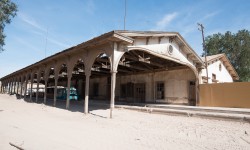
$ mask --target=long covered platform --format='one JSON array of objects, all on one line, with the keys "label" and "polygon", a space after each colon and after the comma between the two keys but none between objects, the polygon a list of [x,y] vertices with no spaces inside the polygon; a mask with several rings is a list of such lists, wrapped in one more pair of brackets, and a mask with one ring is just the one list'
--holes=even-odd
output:
[{"label": "long covered platform", "polygon": [[[57,105],[58,86],[66,87],[67,97],[65,105],[67,109],[70,107],[70,87],[76,88],[80,100],[84,100],[84,113],[88,114],[89,99],[98,100],[106,100],[110,101],[110,116],[112,119],[112,110],[114,109],[115,101],[134,103],[165,103],[189,105],[196,105],[199,103],[198,94],[198,86],[201,81],[199,74],[204,66],[203,61],[187,43],[179,33],[173,32],[135,31],[112,31],[60,52],[1,78],[1,93],[18,94],[31,101],[33,100],[38,101],[39,97],[43,96],[43,101],[45,104],[50,96],[46,87],[54,87],[54,93],[52,96],[54,106]],[[27,94],[28,90],[32,91],[34,84],[37,91],[35,95]],[[39,95],[39,88],[42,84],[45,89],[43,95]]]}]

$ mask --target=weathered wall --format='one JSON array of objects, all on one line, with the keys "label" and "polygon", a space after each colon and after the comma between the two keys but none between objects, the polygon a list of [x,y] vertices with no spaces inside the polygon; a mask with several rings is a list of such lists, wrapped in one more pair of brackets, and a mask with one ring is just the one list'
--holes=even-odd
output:
[{"label": "weathered wall", "polygon": [[156,100],[160,102],[177,103],[188,103],[189,93],[189,82],[191,81],[195,81],[195,77],[192,71],[188,69],[184,70],[169,71],[157,73],[155,76],[155,81],[158,82],[163,81],[165,86],[164,100]]},{"label": "weathered wall", "polygon": [[208,84],[204,84],[200,85],[200,106],[204,106],[221,107],[227,107],[246,108],[250,108],[250,82],[237,82],[233,83],[226,83]]},{"label": "weathered wall", "polygon": [[[108,86],[107,81],[107,77],[100,77],[102,78],[98,78],[90,79],[90,85],[89,94],[91,98],[96,99],[105,99],[107,96],[107,88]],[[98,84],[97,90],[98,88],[98,94],[95,94],[94,88],[94,84]]]},{"label": "weathered wall", "polygon": [[[153,102],[156,100],[157,102],[170,103],[188,103],[189,93],[189,82],[191,81],[195,81],[195,76],[193,72],[189,69],[184,69],[180,70],[164,71],[161,72],[142,74],[135,75],[117,76],[115,93],[116,95],[116,99],[123,100],[120,96],[121,92],[121,84],[132,83],[136,84],[139,83],[144,83],[145,85],[145,101],[148,102]],[[102,77],[104,78],[99,78],[91,79],[90,82],[90,94],[91,98],[94,98],[94,84],[97,83],[99,84],[98,90],[99,92],[97,97],[95,98],[102,99],[107,97],[108,88],[110,88],[107,84],[107,77]],[[155,99],[156,83],[159,82],[163,82],[165,91],[164,94],[164,99],[160,99],[160,100]]]},{"label": "weathered wall", "polygon": [[[195,64],[194,61],[189,58],[188,57],[187,53],[185,53],[183,49],[175,42],[174,41],[172,42],[169,41],[169,38],[165,37],[163,38],[162,38],[160,43],[158,43],[158,38],[149,38],[148,40],[148,44],[146,44],[147,39],[146,38],[140,39],[135,39],[134,47],[135,46],[140,46],[138,47],[145,48],[151,51],[159,54],[163,56],[168,57],[178,62],[186,63],[195,68]],[[168,51],[168,46],[171,45],[173,46],[173,51],[171,55]],[[129,46],[127,47],[132,48],[133,46]]]},{"label": "weathered wall", "polygon": [[[140,83],[145,83],[145,98],[146,102],[153,101],[153,91],[152,87],[153,74],[138,74],[140,75],[136,75],[120,76],[119,78],[120,82],[119,82],[120,84],[116,86],[119,87],[120,87],[121,84],[125,84],[130,82],[135,84]],[[119,89],[121,88],[116,88],[116,93],[118,97],[120,95],[120,91]]]}]

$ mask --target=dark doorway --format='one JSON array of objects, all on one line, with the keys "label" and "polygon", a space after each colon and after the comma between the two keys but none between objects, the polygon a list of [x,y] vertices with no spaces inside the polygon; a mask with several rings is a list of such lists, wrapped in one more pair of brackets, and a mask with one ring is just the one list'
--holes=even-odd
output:
[{"label": "dark doorway", "polygon": [[195,88],[195,81],[190,81],[189,84],[189,105],[194,106],[195,106],[196,93]]},{"label": "dark doorway", "polygon": [[145,101],[145,83],[139,83],[135,84],[135,103],[144,103]]}]

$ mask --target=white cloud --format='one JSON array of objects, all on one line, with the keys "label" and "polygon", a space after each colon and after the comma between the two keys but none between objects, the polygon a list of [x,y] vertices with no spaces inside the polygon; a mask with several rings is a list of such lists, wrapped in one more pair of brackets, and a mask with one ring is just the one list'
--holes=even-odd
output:
[{"label": "white cloud", "polygon": [[49,33],[50,37],[46,37],[48,33],[47,34],[48,30],[49,29],[47,29],[40,24],[33,18],[25,14],[20,12],[18,15],[20,19],[28,25],[32,27],[33,28],[35,29],[33,30],[29,30],[29,32],[31,32],[40,36],[45,36],[43,37],[47,38],[48,42],[50,42],[59,46],[63,48],[67,48],[72,46],[69,44],[64,43],[66,42],[62,42],[58,40],[55,39],[59,38],[61,39],[63,38],[55,35],[56,34]]},{"label": "white cloud", "polygon": [[216,11],[205,15],[204,17],[199,20],[199,22],[206,21],[206,20],[215,16],[220,12],[218,11]]},{"label": "white cloud", "polygon": [[46,32],[46,29],[39,24],[32,18],[30,16],[26,15],[23,13],[18,13],[19,18],[26,23],[33,27],[42,31]]},{"label": "white cloud", "polygon": [[59,42],[59,41],[52,38],[47,38],[48,41],[62,47],[67,48],[71,47],[72,46],[61,42]]},{"label": "white cloud", "polygon": [[22,44],[24,46],[28,48],[33,51],[39,52],[41,54],[43,50],[39,49],[32,44],[28,41],[25,41],[23,38],[17,37],[15,35],[14,39],[18,42]]},{"label": "white cloud", "polygon": [[175,13],[167,14],[161,19],[161,20],[156,23],[156,26],[154,30],[163,30],[167,27],[170,22],[171,24],[171,20],[172,22],[178,15],[178,13],[177,12],[173,12]]}]

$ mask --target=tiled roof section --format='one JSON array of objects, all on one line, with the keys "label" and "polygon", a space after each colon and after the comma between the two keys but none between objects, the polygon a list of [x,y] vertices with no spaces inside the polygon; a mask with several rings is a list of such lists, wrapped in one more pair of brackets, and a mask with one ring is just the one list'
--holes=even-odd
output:
[{"label": "tiled roof section", "polygon": [[193,55],[193,57],[192,57],[197,64],[203,66],[204,64],[202,60],[198,55],[185,40],[178,32],[172,32],[152,31],[137,31],[119,30],[115,30],[103,34],[87,41],[81,43],[77,45],[70,48],[64,50],[53,55],[43,59],[35,63],[16,71],[0,79],[7,78],[16,74],[22,73],[37,67],[37,66],[49,64],[55,60],[59,58],[63,58],[71,53],[76,53],[92,46],[100,45],[106,42],[115,41],[127,43],[131,44],[134,40],[134,38],[139,37],[171,37],[175,38],[177,43],[183,46],[187,51],[188,55]]},{"label": "tiled roof section", "polygon": [[[213,55],[207,56],[207,60],[208,62],[212,62],[212,61],[220,58],[223,57],[224,54],[215,54],[217,55]],[[201,58],[205,63],[205,57],[201,57]]]}]

